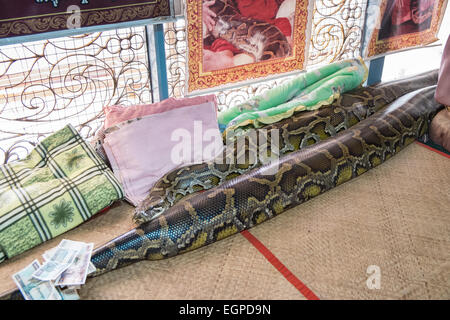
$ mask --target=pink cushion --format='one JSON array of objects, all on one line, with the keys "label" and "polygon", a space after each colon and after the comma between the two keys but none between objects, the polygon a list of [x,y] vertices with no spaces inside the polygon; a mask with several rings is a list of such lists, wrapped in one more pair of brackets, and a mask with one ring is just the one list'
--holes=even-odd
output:
[{"label": "pink cushion", "polygon": [[[127,122],[123,122],[106,130],[107,134],[104,141],[104,148],[109,159],[114,173],[122,183],[127,199],[136,206],[145,198],[148,192],[155,182],[168,172],[180,166],[211,160],[217,156],[222,151],[223,143],[218,126],[216,110],[216,102],[208,102],[191,106],[187,108],[177,108],[161,113],[149,115]],[[186,151],[184,159],[180,160],[179,154],[180,146],[187,146],[191,151]],[[214,145],[207,141],[214,141]],[[195,142],[200,140],[200,144]]]},{"label": "pink cushion", "polygon": [[117,105],[104,107],[105,118],[104,127],[106,129],[121,122],[148,115],[155,114],[178,108],[195,105],[207,102],[212,102],[217,105],[216,95],[213,94],[209,95],[190,98],[183,98],[179,99],[175,98],[169,98],[157,103],[142,105],[125,106]]},{"label": "pink cushion", "polygon": [[440,67],[439,74],[438,82],[435,95],[435,99],[440,103],[449,106],[450,104],[450,35],[446,43],[443,53]]}]

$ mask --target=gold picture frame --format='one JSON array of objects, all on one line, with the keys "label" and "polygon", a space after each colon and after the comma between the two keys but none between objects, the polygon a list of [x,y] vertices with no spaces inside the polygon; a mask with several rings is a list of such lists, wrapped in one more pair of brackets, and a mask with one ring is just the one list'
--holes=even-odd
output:
[{"label": "gold picture frame", "polygon": [[217,87],[229,87],[239,83],[252,81],[254,79],[269,77],[274,75],[298,71],[304,68],[306,57],[306,39],[308,39],[310,5],[308,1],[295,1],[295,10],[293,14],[293,25],[291,37],[291,55],[280,58],[272,58],[268,60],[256,62],[210,71],[205,71],[203,64],[203,35],[202,6],[203,0],[186,0],[186,7],[187,34],[188,52],[186,90],[187,94],[206,90]]},{"label": "gold picture frame", "polygon": [[389,1],[399,1],[397,0],[382,0],[380,7],[380,13],[378,19],[379,24],[373,31],[368,45],[366,57],[370,57],[382,55],[388,52],[397,51],[409,48],[426,45],[438,41],[437,34],[445,12],[446,5],[448,0],[434,0],[432,13],[431,16],[431,21],[429,27],[423,30],[418,27],[416,31],[405,33],[395,34],[388,36],[380,37],[382,29],[381,23],[386,13]]}]

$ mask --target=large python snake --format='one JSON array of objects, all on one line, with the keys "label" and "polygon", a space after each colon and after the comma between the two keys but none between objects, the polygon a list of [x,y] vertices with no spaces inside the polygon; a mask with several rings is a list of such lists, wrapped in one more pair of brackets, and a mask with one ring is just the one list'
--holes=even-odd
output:
[{"label": "large python snake", "polygon": [[[178,202],[157,218],[142,224],[95,250],[91,260],[97,269],[94,276],[143,260],[156,260],[171,257],[212,243],[254,226],[343,183],[350,180],[379,165],[393,156],[416,139],[426,133],[431,119],[442,106],[434,100],[435,86],[429,86],[404,95],[388,106],[350,128],[341,132],[334,137],[289,154],[279,160],[256,169],[230,180],[219,186]],[[273,171],[273,166],[277,167],[276,174],[267,174]]]},{"label": "large python snake", "polygon": [[[402,95],[422,87],[432,85],[437,82],[437,71],[414,77],[373,86],[357,89],[342,95],[329,107],[323,107],[317,110],[298,113],[291,117],[262,128],[268,133],[265,149],[271,151],[271,130],[279,129],[278,149],[280,157],[331,137],[365,119]],[[152,188],[147,196],[136,210],[134,218],[135,222],[140,223],[146,222],[161,214],[181,199],[190,194],[212,188],[241,175],[263,164],[260,158],[250,163],[249,147],[253,139],[246,139],[245,148],[241,149],[235,144],[232,153],[225,149],[222,155],[222,159],[233,158],[221,164],[217,161],[187,166],[173,170],[161,178]],[[238,163],[233,159],[246,159],[246,163]]]},{"label": "large python snake", "polygon": [[[342,100],[349,99],[347,106],[352,106],[350,120],[364,119],[347,130],[339,129],[340,133],[335,136],[286,155],[277,164],[273,163],[251,171],[210,190],[181,200],[156,219],[145,223],[107,243],[94,251],[91,261],[98,271],[88,277],[99,275],[144,259],[153,260],[166,258],[204,246],[256,225],[351,179],[356,177],[387,160],[413,141],[426,133],[431,119],[442,106],[435,102],[434,97],[435,86],[423,88],[398,98],[401,93],[408,92],[430,83],[436,83],[438,75],[435,72],[422,76],[377,86],[380,90],[376,96],[370,94],[370,89],[365,88],[343,95]],[[16,290],[1,297],[1,299],[22,299],[20,292]],[[341,103],[308,113],[324,112],[329,115]],[[279,166],[276,174],[266,175],[273,165]],[[304,122],[304,126],[315,121],[311,120]],[[391,105],[385,104],[396,99]]]}]

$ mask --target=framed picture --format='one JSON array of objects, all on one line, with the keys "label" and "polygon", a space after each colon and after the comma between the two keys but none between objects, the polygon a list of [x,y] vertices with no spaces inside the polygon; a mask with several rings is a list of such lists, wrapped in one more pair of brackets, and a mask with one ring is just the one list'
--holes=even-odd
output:
[{"label": "framed picture", "polygon": [[188,48],[187,79],[187,94],[218,87],[225,87],[259,78],[296,71],[303,69],[306,52],[306,39],[309,39],[308,32],[308,14],[311,10],[308,1],[284,0],[186,0],[186,11]]},{"label": "framed picture", "polygon": [[[376,25],[373,29],[366,51],[366,57],[380,55],[389,52],[429,44],[439,39],[436,36],[446,8],[447,0],[381,0],[380,8],[377,19]],[[370,12],[370,3],[368,9]]]}]

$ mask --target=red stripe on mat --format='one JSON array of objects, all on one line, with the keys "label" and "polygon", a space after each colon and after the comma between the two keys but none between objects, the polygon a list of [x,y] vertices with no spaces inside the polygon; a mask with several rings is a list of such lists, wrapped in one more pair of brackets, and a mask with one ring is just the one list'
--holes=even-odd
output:
[{"label": "red stripe on mat", "polygon": [[319,300],[319,298],[301,281],[274,255],[270,250],[253,235],[247,230],[240,232],[272,265],[303,295],[309,300]]},{"label": "red stripe on mat", "polygon": [[447,154],[443,152],[432,147],[418,141],[414,141],[418,144],[426,148],[439,154],[448,158],[450,158],[450,155]]}]

